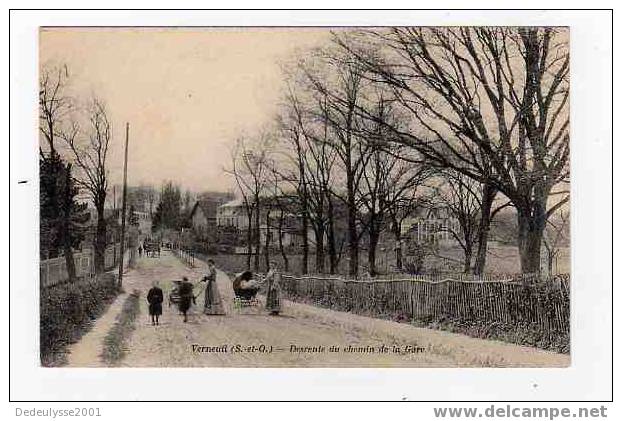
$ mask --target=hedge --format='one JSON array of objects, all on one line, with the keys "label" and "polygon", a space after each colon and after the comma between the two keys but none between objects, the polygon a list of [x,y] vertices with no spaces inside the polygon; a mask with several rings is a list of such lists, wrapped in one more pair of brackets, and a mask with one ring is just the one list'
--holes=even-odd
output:
[{"label": "hedge", "polygon": [[[496,339],[566,353],[570,350],[570,298],[569,277],[565,275],[542,278],[540,282],[492,281],[468,281],[447,279],[440,281],[432,281],[423,276],[413,279],[375,280],[361,280],[357,281],[313,276],[297,277],[282,275],[281,287],[283,296],[290,300],[346,312],[410,323],[420,326],[453,331],[484,339]],[[521,277],[530,280],[532,276],[525,275]]]}]

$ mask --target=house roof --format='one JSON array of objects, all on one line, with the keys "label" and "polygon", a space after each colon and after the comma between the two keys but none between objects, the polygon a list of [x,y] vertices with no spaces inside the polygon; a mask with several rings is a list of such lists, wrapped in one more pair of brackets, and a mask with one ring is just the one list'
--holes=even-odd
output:
[{"label": "house roof", "polygon": [[229,207],[238,207],[243,206],[243,200],[241,199],[234,199],[219,206],[224,208]]},{"label": "house roof", "polygon": [[217,209],[220,203],[218,200],[204,199],[196,202],[191,212],[190,217],[192,218],[198,209],[201,209],[202,213],[204,214],[206,218],[216,218]]}]

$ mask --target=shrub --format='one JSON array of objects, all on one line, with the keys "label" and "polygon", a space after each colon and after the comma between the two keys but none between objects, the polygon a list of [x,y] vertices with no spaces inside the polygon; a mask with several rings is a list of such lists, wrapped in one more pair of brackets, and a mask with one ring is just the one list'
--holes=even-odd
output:
[{"label": "shrub", "polygon": [[72,283],[67,283],[40,289],[40,352],[41,362],[44,366],[57,364],[62,357],[67,346],[76,341],[90,328],[90,322],[98,317],[119,292],[115,276],[111,274],[102,274],[98,278]]}]

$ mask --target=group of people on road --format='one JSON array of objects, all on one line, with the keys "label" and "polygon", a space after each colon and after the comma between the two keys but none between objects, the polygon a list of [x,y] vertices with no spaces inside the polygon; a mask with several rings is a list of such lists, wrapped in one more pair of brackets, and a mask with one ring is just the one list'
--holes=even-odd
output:
[{"label": "group of people on road", "polygon": [[[207,262],[207,272],[198,283],[205,283],[203,313],[207,315],[226,315],[225,308],[216,282],[217,274],[215,263],[211,258]],[[264,281],[266,288],[266,308],[270,315],[278,315],[281,311],[280,288],[280,274],[276,262],[272,262],[271,267],[265,277]],[[171,302],[174,295],[179,311],[183,316],[183,321],[188,322],[188,312],[192,305],[196,303],[196,299],[201,293],[195,295],[196,285],[189,281],[187,277],[183,277],[181,281],[173,281],[177,284],[172,293]],[[252,295],[254,297],[260,288],[259,284],[253,277],[252,271],[245,271],[235,277],[232,285],[236,296]],[[159,317],[162,313],[162,304],[164,300],[164,294],[156,280],[146,296],[149,304],[149,312],[153,326],[159,324]]]},{"label": "group of people on road", "polygon": [[146,256],[156,257],[160,257],[161,249],[160,242],[148,242],[146,239],[145,242],[139,244],[138,249],[139,257],[143,257],[143,253]]}]

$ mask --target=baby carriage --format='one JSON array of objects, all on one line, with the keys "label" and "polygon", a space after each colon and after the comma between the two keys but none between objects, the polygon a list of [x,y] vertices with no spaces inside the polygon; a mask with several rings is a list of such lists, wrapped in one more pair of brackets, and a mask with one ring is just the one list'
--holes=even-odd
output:
[{"label": "baby carriage", "polygon": [[177,280],[173,280],[173,287],[170,292],[169,295],[169,307],[173,304],[178,304],[180,300],[179,288],[181,284],[181,281]]},{"label": "baby carriage", "polygon": [[234,308],[240,309],[244,307],[255,307],[259,305],[259,301],[257,298],[257,294],[259,290],[259,286],[243,286],[242,282],[248,283],[252,281],[254,275],[249,270],[236,275],[233,285],[234,296]]},{"label": "baby carriage", "polygon": [[[177,305],[181,302],[180,287],[183,281],[175,280],[171,282],[173,282],[173,287],[170,292],[169,295],[169,299],[168,303],[169,307],[173,304]],[[193,295],[192,300],[195,305],[196,303],[196,295]]]}]

